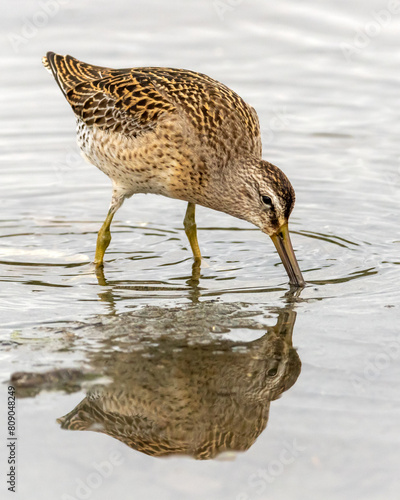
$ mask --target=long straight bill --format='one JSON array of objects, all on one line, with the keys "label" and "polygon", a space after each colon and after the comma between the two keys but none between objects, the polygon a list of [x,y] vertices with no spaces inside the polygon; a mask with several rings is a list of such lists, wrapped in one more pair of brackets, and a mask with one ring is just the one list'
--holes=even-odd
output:
[{"label": "long straight bill", "polygon": [[303,288],[306,284],[304,280],[295,255],[291,242],[288,228],[288,224],[284,224],[275,235],[271,236],[271,238],[278,252],[289,278],[289,284]]}]

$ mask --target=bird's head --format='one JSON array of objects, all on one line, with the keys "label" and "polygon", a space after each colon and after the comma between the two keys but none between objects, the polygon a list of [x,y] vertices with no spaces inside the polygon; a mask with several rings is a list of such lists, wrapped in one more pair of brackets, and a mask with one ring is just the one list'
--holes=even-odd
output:
[{"label": "bird's head", "polygon": [[230,169],[225,173],[230,179],[224,184],[230,186],[229,193],[230,202],[222,195],[226,212],[252,223],[271,237],[289,277],[290,284],[297,286],[304,286],[305,282],[296,259],[290,239],[288,227],[288,220],[295,203],[295,195],[293,187],[284,173],[277,167],[263,160],[253,159],[241,164],[239,169]]}]

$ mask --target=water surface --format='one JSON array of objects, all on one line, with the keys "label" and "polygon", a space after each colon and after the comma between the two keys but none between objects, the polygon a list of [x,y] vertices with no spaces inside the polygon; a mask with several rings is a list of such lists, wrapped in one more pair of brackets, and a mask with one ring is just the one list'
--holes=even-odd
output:
[{"label": "water surface", "polygon": [[[18,387],[18,497],[52,499],[128,497],[174,499],[200,498],[231,499],[398,499],[400,492],[398,478],[400,433],[399,360],[400,197],[399,52],[400,13],[388,11],[392,4],[378,1],[267,4],[253,0],[214,2],[128,2],[117,0],[110,4],[65,2],[52,14],[43,15],[42,3],[21,1],[10,4],[2,16],[0,156],[0,253],[1,377],[4,393],[11,376]],[[290,293],[284,270],[269,238],[247,223],[200,207],[196,215],[204,260],[199,280],[192,276],[192,260],[182,223],[185,203],[150,195],[135,195],[117,212],[103,276],[96,275],[92,266],[97,231],[107,213],[112,184],[99,170],[81,160],[75,144],[73,115],[51,77],[39,63],[47,50],[69,53],[87,62],[118,67],[149,65],[181,67],[204,72],[233,88],[258,110],[262,130],[264,158],[284,169],[296,189],[296,206],[291,218],[292,240],[308,286],[300,293]]]}]

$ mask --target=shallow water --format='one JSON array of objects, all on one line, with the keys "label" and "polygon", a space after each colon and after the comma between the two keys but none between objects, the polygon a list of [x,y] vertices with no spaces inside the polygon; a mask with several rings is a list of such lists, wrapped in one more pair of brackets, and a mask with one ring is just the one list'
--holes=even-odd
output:
[{"label": "shallow water", "polygon": [[[399,327],[400,233],[399,73],[400,9],[395,2],[290,2],[270,4],[253,0],[213,2],[155,1],[131,3],[118,0],[106,5],[65,1],[51,14],[43,14],[43,3],[23,1],[12,3],[2,17],[0,139],[0,282],[2,414],[1,428],[4,452],[6,389],[10,377],[18,388],[18,497],[49,499],[132,497],[144,498],[293,499],[399,499],[400,336]],[[81,159],[75,145],[73,116],[54,82],[39,63],[46,50],[69,53],[87,62],[118,67],[149,65],[182,67],[204,72],[233,88],[257,109],[263,133],[263,157],[284,169],[296,189],[296,206],[291,218],[292,241],[308,286],[299,293],[290,292],[285,272],[269,238],[243,221],[199,207],[196,219],[204,261],[199,279],[192,275],[192,260],[183,228],[184,202],[137,194],[117,212],[103,277],[92,268],[96,235],[108,208],[111,182],[98,170]],[[75,422],[96,432],[65,430],[62,418],[84,401],[89,407]]]}]

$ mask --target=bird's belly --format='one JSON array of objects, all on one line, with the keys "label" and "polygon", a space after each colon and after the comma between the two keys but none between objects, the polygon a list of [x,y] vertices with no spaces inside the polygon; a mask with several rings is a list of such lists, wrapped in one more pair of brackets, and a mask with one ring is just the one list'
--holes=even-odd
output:
[{"label": "bird's belly", "polygon": [[77,136],[78,144],[85,159],[97,167],[108,176],[119,190],[125,191],[127,196],[137,193],[153,193],[175,198],[175,188],[177,180],[177,173],[181,167],[181,153],[173,154],[174,149],[168,148],[159,143],[155,134],[149,134],[143,138],[130,138],[118,133],[109,132],[95,127],[88,127],[78,119],[77,130]]}]

